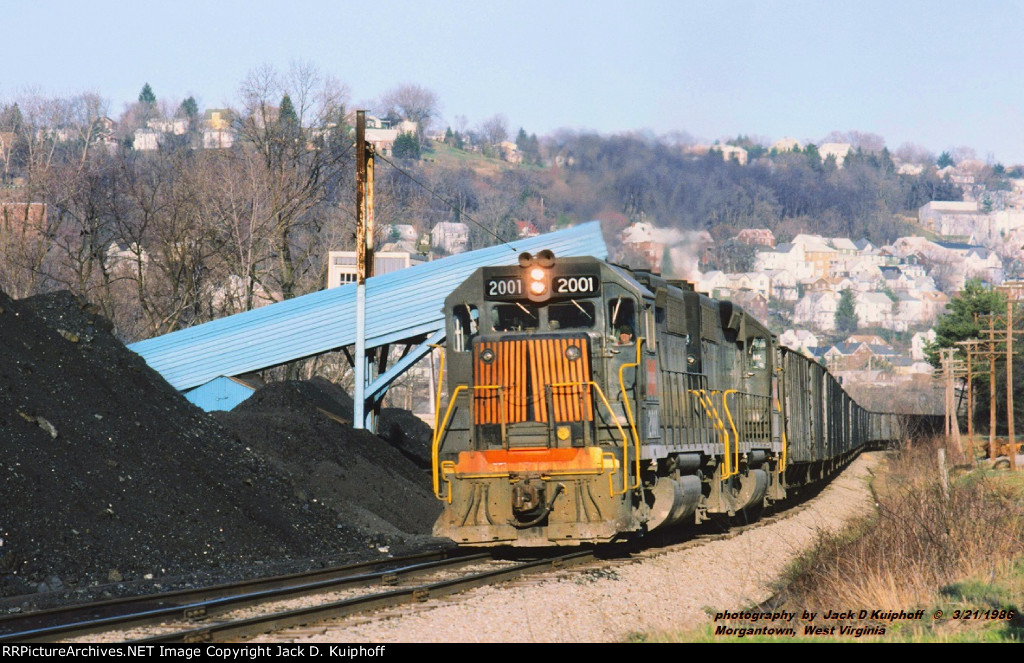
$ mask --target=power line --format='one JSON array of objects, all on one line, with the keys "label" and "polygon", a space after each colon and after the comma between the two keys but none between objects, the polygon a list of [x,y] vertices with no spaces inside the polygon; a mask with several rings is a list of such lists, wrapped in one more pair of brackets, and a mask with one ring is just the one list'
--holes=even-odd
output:
[{"label": "power line", "polygon": [[[375,153],[375,157],[378,157],[386,163],[402,174],[453,210],[457,209],[456,205],[452,201],[445,198],[425,184],[390,160],[382,155]],[[459,218],[464,217],[505,245],[518,254],[517,249],[499,236],[499,235],[476,220],[470,215],[464,211],[462,211]]]}]

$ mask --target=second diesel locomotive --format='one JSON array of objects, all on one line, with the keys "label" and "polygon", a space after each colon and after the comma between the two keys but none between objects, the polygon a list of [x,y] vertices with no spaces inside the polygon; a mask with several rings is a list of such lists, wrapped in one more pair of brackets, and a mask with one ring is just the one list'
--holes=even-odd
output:
[{"label": "second diesel locomotive", "polygon": [[695,292],[688,284],[590,258],[557,258],[549,251],[521,255],[518,266],[480,268],[445,300],[448,402],[438,412],[433,449],[434,491],[445,506],[433,532],[467,546],[547,546],[605,542],[681,523],[742,514],[754,518],[765,504],[784,498],[789,490],[825,478],[850,460],[868,441],[888,438],[893,431],[891,417],[867,412],[858,406],[823,367],[779,345],[766,327],[739,307]]}]

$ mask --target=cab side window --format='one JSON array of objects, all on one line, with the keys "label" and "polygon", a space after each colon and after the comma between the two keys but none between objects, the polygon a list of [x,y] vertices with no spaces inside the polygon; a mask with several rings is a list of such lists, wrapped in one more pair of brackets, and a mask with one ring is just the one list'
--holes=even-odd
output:
[{"label": "cab side window", "polygon": [[748,363],[749,369],[755,371],[764,370],[767,365],[767,342],[765,338],[752,338],[749,344],[748,355]]},{"label": "cab side window", "polygon": [[479,327],[479,313],[476,306],[465,304],[456,305],[452,313],[452,317],[454,330],[453,339],[453,347],[455,351],[463,352],[469,350],[471,339],[478,333]]},{"label": "cab side window", "polygon": [[607,319],[609,336],[622,345],[624,338],[627,344],[635,341],[637,332],[636,307],[635,301],[631,298],[623,296],[608,299]]}]

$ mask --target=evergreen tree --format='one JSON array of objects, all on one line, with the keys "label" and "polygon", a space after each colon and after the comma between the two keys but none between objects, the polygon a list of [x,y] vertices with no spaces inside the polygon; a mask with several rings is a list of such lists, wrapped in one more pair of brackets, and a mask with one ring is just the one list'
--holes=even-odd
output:
[{"label": "evergreen tree", "polygon": [[939,349],[956,347],[959,341],[979,338],[982,325],[977,318],[988,314],[1005,310],[1005,301],[1001,293],[984,285],[980,279],[971,279],[965,282],[963,289],[947,303],[947,312],[938,318],[935,325],[936,338],[934,343],[926,349],[931,364],[936,367],[940,367]]},{"label": "evergreen tree", "polygon": [[279,111],[279,121],[282,126],[289,125],[298,125],[298,118],[292,102],[289,95],[285,94],[281,101]]},{"label": "evergreen tree", "polygon": [[804,154],[806,155],[808,165],[813,170],[818,171],[822,170],[823,165],[819,150],[818,150],[817,146],[812,143],[808,143],[804,150]]},{"label": "evergreen tree", "polygon": [[288,149],[291,149],[300,142],[300,126],[299,119],[289,95],[285,94],[281,101],[278,112],[278,125],[280,132],[280,137],[283,145],[292,146]]},{"label": "evergreen tree", "polygon": [[859,325],[859,320],[855,306],[855,298],[852,290],[847,289],[842,291],[840,300],[837,307],[834,318],[836,330],[841,333],[851,333],[856,331]]},{"label": "evergreen tree", "polygon": [[199,126],[199,114],[198,105],[194,97],[191,96],[182,101],[177,112],[177,115],[186,119],[189,132],[198,132]]},{"label": "evergreen tree", "polygon": [[184,100],[183,100],[179,108],[179,113],[183,116],[191,121],[195,119],[198,115],[198,106],[195,98],[191,96]]},{"label": "evergreen tree", "polygon": [[[971,279],[966,282],[963,289],[947,305],[947,312],[938,319],[935,326],[936,341],[925,348],[930,363],[937,367],[941,366],[940,348],[958,348],[958,357],[963,358],[963,351],[957,343],[964,340],[989,338],[981,330],[992,324],[989,319],[977,320],[982,316],[992,313],[998,316],[1006,312],[1006,301],[1002,293],[987,286],[979,279]],[[976,371],[973,383],[975,408],[974,417],[976,430],[987,430],[990,422],[990,410],[991,397],[985,360],[976,360]],[[1005,434],[1007,430],[1006,390],[1006,370],[1004,357],[1000,357],[996,363],[996,409],[997,434]],[[1018,357],[1013,362],[1014,420],[1019,423],[1024,416],[1024,365]],[[996,327],[1005,329],[1005,316],[995,323]],[[1015,315],[1015,330],[1018,335],[1021,329],[1017,315]],[[1005,353],[1005,346],[997,341],[997,352]]]},{"label": "evergreen tree", "polygon": [[23,123],[23,116],[17,103],[3,106],[0,110],[0,130],[12,132],[16,133],[21,131]]},{"label": "evergreen tree", "polygon": [[418,160],[420,157],[420,143],[415,134],[411,133],[401,133],[396,139],[393,145],[393,155],[397,158]]},{"label": "evergreen tree", "polygon": [[149,83],[147,81],[142,89],[138,98],[138,102],[151,106],[155,104],[156,98]]},{"label": "evergreen tree", "polygon": [[955,163],[951,155],[948,151],[944,151],[939,155],[937,162],[937,166],[941,169],[950,166],[955,166]]}]

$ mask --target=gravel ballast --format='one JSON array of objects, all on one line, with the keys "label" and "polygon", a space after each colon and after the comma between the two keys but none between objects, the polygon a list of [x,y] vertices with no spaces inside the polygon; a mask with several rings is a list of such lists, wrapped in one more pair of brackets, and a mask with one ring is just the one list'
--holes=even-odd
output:
[{"label": "gravel ballast", "polygon": [[371,619],[354,617],[334,625],[263,637],[258,640],[292,640],[308,642],[387,643],[406,642],[535,642],[539,643],[624,642],[639,634],[688,631],[708,623],[715,611],[747,609],[771,598],[776,584],[796,557],[813,545],[822,531],[835,531],[851,518],[868,513],[874,507],[867,484],[870,471],[881,462],[881,454],[863,454],[813,500],[781,519],[756,527],[730,538],[701,543],[599,571],[571,570],[504,586],[488,587],[434,602],[419,610],[400,609],[379,613]]}]

